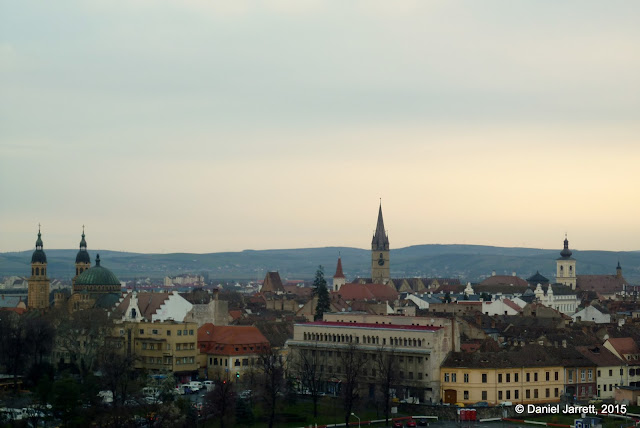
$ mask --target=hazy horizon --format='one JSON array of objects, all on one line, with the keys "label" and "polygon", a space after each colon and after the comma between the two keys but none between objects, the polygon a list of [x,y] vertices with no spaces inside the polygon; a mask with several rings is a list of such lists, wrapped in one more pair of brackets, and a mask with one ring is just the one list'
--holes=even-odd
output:
[{"label": "hazy horizon", "polygon": [[45,248],[77,248],[84,223],[89,247],[146,253],[215,252],[343,246],[367,249],[375,226],[380,197],[392,249],[437,242],[560,250],[566,232],[572,249],[637,251],[640,246],[640,140],[640,25],[640,3],[630,1],[563,3],[485,1],[389,1],[239,0],[234,2],[195,0],[65,0],[53,3],[0,0],[0,231],[0,253],[32,249],[41,222]]}]

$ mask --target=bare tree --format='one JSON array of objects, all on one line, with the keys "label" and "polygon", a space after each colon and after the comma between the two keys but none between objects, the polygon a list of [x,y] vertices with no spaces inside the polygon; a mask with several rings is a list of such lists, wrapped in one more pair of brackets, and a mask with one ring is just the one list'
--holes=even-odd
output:
[{"label": "bare tree", "polygon": [[383,345],[378,348],[375,358],[375,366],[377,370],[377,374],[376,378],[384,406],[385,424],[388,424],[390,409],[391,394],[392,390],[396,388],[398,380],[398,373],[396,370],[396,351],[395,346],[387,347]]},{"label": "bare tree", "polygon": [[294,356],[293,368],[300,380],[304,392],[310,395],[313,403],[313,414],[315,419],[317,416],[317,406],[320,395],[323,379],[321,368],[320,353],[317,341],[312,348],[306,349],[299,349]]},{"label": "bare tree", "polygon": [[61,321],[57,330],[56,343],[60,350],[67,352],[70,356],[70,362],[77,367],[80,374],[84,377],[94,368],[98,357],[103,349],[106,339],[111,332],[112,323],[108,318],[106,311],[99,309],[86,309],[74,313]]},{"label": "bare tree", "polygon": [[343,377],[341,394],[343,398],[343,403],[345,414],[345,426],[349,427],[349,420],[354,407],[360,399],[360,377],[364,374],[365,366],[365,355],[355,342],[349,342],[348,346],[341,351],[340,359],[344,375]]},{"label": "bare tree", "polygon": [[206,416],[212,416],[217,418],[220,422],[220,428],[225,428],[225,422],[234,422],[229,420],[234,415],[235,405],[235,397],[234,384],[230,381],[218,379],[215,384],[214,389],[208,392],[204,398],[203,414]]},{"label": "bare tree", "polygon": [[261,373],[261,382],[262,396],[266,407],[269,411],[269,428],[273,428],[275,418],[275,414],[278,398],[282,395],[285,388],[284,375],[284,364],[281,355],[272,348],[269,347],[260,354],[258,359],[259,369]]}]

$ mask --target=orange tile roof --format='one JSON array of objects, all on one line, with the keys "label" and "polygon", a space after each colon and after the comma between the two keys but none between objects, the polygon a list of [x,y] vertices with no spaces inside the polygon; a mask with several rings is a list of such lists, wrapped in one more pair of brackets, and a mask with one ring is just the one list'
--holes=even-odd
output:
[{"label": "orange tile roof", "polygon": [[269,348],[270,344],[263,334],[255,326],[215,326],[211,323],[206,323],[198,329],[198,346],[201,353],[212,353],[226,355],[233,355],[254,353],[258,353],[262,350]]}]

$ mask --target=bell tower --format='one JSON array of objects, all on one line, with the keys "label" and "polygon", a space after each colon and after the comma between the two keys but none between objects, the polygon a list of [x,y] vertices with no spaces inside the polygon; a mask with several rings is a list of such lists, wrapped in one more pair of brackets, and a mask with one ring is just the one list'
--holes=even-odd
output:
[{"label": "bell tower", "polygon": [[28,309],[49,309],[49,300],[50,280],[47,276],[47,261],[46,256],[43,250],[43,242],[41,237],[40,224],[36,244],[36,249],[32,255],[31,262],[31,275],[28,280]]},{"label": "bell tower", "polygon": [[572,256],[572,252],[569,248],[569,242],[565,233],[564,247],[560,254],[562,256],[557,259],[557,267],[556,282],[568,286],[574,291],[576,288],[576,260]]},{"label": "bell tower", "polygon": [[80,249],[76,256],[75,267],[75,275],[72,281],[72,285],[75,285],[76,278],[83,272],[91,267],[90,257],[87,251],[87,244],[85,239],[84,226],[83,224],[83,229],[81,237],[80,245]]},{"label": "bell tower", "polygon": [[390,279],[390,274],[389,239],[384,227],[383,217],[380,203],[376,230],[372,240],[371,267],[372,282],[384,284],[388,283]]}]

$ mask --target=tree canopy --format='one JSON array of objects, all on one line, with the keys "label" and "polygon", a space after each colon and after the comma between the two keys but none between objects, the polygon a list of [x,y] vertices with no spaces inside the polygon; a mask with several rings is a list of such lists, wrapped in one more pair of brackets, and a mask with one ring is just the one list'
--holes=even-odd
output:
[{"label": "tree canopy", "polygon": [[327,287],[327,283],[324,277],[324,273],[323,266],[319,265],[317,270],[315,276],[313,283],[314,289],[314,294],[317,298],[317,302],[315,316],[315,320],[321,320],[324,313],[329,311],[330,307],[330,300],[329,293]]}]

